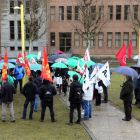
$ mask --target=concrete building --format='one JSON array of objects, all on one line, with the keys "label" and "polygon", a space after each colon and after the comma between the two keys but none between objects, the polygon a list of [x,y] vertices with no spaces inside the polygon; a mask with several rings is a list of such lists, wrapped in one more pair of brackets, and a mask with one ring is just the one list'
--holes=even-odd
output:
[{"label": "concrete building", "polygon": [[[96,36],[94,40],[92,40],[91,39],[92,43],[90,50],[90,55],[93,56],[114,56],[125,43],[128,51],[129,41],[132,40],[133,51],[133,55],[138,54],[138,43],[139,45],[138,37],[136,31],[139,32],[138,31],[137,27],[135,32],[132,22],[137,19],[140,14],[139,5],[140,2],[133,0],[131,2],[128,0],[103,0],[103,1],[100,6],[102,7],[101,14],[103,15],[102,17],[102,21],[99,22],[107,21],[106,22],[105,26],[101,29],[100,33]],[[77,4],[76,0],[49,0],[49,11],[50,11],[48,19],[49,19],[49,25],[51,25],[49,29],[49,40],[48,44],[49,48],[49,53],[52,53],[54,50],[58,48],[66,53],[71,47],[71,51],[73,55],[82,55],[84,54],[87,47],[86,42],[82,37],[78,35],[74,29],[73,24],[76,23],[78,24],[78,21],[75,16],[81,13],[76,9],[78,5]],[[96,5],[92,5],[96,7],[98,6]]]},{"label": "concrete building", "polygon": [[[18,5],[19,7],[21,3],[22,3],[24,7],[24,12],[28,17],[28,13],[25,11],[29,11],[30,7],[29,6],[28,1],[24,0],[1,0],[1,14],[2,18],[1,23],[1,45],[2,57],[4,56],[5,48],[7,48],[8,52],[8,57],[11,58],[17,58],[18,54],[18,53],[22,51],[21,44],[21,21],[20,10],[14,10],[14,7]],[[43,50],[43,46],[44,44],[47,45],[47,33],[45,33],[40,39],[33,41],[32,49],[31,53],[36,54],[39,52],[37,51],[41,51]],[[27,56],[28,54],[29,46],[29,42],[26,38],[27,38],[26,31],[27,31],[25,26],[25,49]],[[39,28],[38,34],[40,34],[47,28],[46,25],[48,24],[44,23],[40,30]],[[46,12],[45,13],[46,15]]]}]

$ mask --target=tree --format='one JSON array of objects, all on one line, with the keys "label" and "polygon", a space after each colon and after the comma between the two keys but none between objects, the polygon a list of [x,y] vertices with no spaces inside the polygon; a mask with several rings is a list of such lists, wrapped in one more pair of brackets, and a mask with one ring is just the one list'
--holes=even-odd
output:
[{"label": "tree", "polygon": [[[95,35],[96,37],[101,30],[105,24],[106,22],[107,21],[103,19],[105,19],[103,1],[97,0],[76,0],[77,4],[77,7],[75,7],[75,20],[76,20],[80,21],[75,24],[76,23],[72,23],[76,32],[84,39],[87,41],[87,46],[89,50],[91,45],[91,40],[93,40],[94,42]],[[80,14],[80,15],[77,14],[81,13]]]}]

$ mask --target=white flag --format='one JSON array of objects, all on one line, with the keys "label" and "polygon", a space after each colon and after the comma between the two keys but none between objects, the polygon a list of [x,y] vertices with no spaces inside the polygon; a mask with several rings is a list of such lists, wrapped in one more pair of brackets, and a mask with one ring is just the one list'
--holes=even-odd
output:
[{"label": "white flag", "polygon": [[84,61],[90,61],[90,57],[88,47],[87,49],[84,56]]},{"label": "white flag", "polygon": [[23,58],[24,57],[19,57],[19,59],[18,57],[19,61],[21,64],[25,64],[25,62]]},{"label": "white flag", "polygon": [[39,51],[38,54],[38,59],[42,58],[41,57],[41,51]]},{"label": "white flag", "polygon": [[29,62],[29,65],[36,64],[38,63],[36,61],[32,56],[28,62]]},{"label": "white flag", "polygon": [[97,78],[98,78],[103,81],[103,84],[107,87],[109,84],[110,86],[110,71],[108,61],[99,71],[97,74]]},{"label": "white flag", "polygon": [[95,66],[93,71],[90,77],[90,83],[95,83],[96,79],[95,80],[95,76],[99,71],[99,67],[97,66]]}]

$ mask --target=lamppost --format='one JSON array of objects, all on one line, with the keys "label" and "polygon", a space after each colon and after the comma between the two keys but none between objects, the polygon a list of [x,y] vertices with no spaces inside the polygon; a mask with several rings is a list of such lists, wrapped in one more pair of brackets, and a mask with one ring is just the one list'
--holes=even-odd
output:
[{"label": "lamppost", "polygon": [[[21,37],[22,51],[22,55],[24,52],[25,47],[24,44],[25,46],[24,41],[24,15],[23,4],[21,4],[19,8],[19,6],[15,6],[14,9],[16,10],[20,10],[21,12]],[[24,75],[23,82],[23,86],[25,83],[25,77]]]}]

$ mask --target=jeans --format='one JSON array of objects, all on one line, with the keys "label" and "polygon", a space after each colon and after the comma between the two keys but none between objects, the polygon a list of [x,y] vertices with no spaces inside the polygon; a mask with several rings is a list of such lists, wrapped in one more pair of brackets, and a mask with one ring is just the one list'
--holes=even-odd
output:
[{"label": "jeans", "polygon": [[[37,111],[38,106],[38,102],[39,94],[36,94],[35,97],[35,105],[34,110]],[[40,99],[40,107],[41,105],[42,99],[41,101]]]},{"label": "jeans", "polygon": [[16,79],[14,85],[15,83],[15,88],[17,91],[17,87],[19,81],[20,87],[20,92],[22,92],[22,79]]},{"label": "jeans", "polygon": [[84,114],[84,119],[88,120],[90,116],[91,119],[92,111],[92,101],[83,100],[85,101],[83,101],[85,113]]},{"label": "jeans", "polygon": [[108,88],[105,86],[103,86],[104,97],[104,101],[107,102],[108,102]]},{"label": "jeans", "polygon": [[26,115],[27,109],[29,102],[30,102],[30,109],[29,119],[33,119],[33,110],[35,101],[30,101],[28,99],[26,99],[24,103],[23,115],[22,118],[25,119],[26,119]]},{"label": "jeans", "polygon": [[[50,111],[51,121],[54,121],[54,115],[53,106],[48,106]],[[45,120],[44,119],[46,108],[47,106],[42,106],[41,116],[41,120]]]}]

